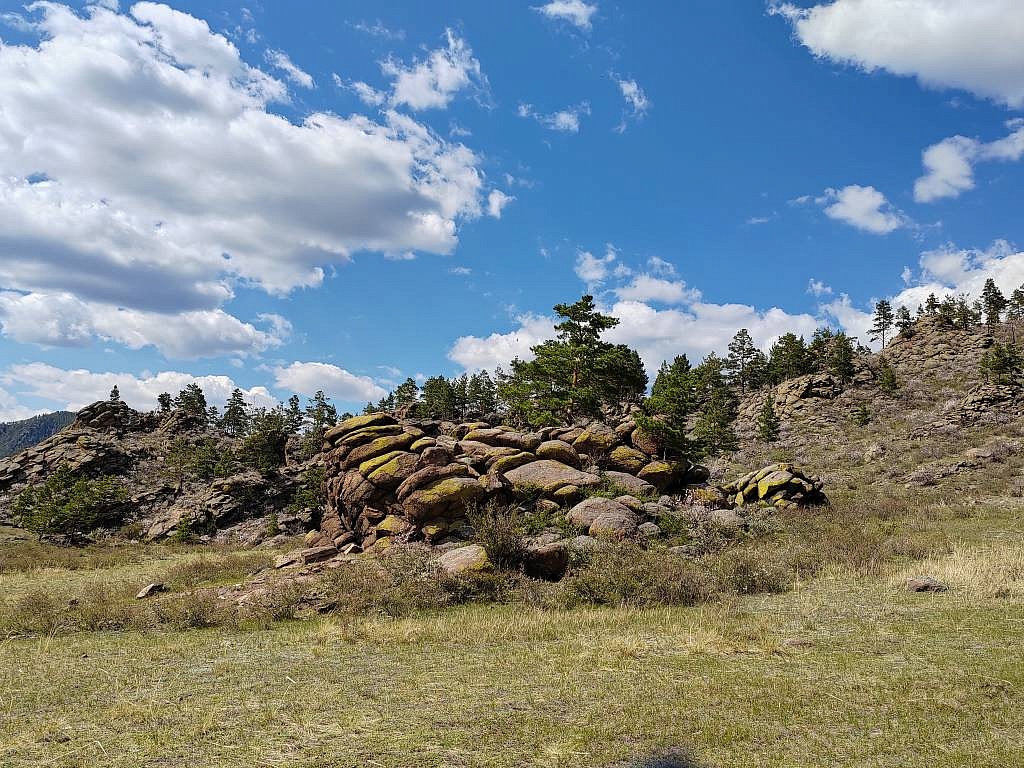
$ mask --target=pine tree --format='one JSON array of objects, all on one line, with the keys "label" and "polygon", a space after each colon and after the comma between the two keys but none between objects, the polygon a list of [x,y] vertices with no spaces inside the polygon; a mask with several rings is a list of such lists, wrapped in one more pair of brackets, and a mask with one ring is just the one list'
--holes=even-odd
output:
[{"label": "pine tree", "polygon": [[807,348],[810,367],[812,371],[829,371],[828,360],[835,336],[835,333],[829,327],[819,327],[814,333],[810,342]]},{"label": "pine tree", "polygon": [[467,387],[467,397],[468,409],[472,412],[482,415],[491,414],[496,408],[495,385],[487,371],[480,371],[470,377]]},{"label": "pine tree", "polygon": [[469,378],[468,374],[464,373],[452,381],[452,386],[454,401],[456,418],[461,419],[465,419],[468,413],[469,401],[468,393],[469,383]]},{"label": "pine tree", "polygon": [[871,414],[866,405],[862,403],[855,411],[853,417],[854,422],[859,426],[865,426],[871,422]]},{"label": "pine tree", "polygon": [[288,400],[284,410],[286,430],[288,434],[296,434],[301,430],[305,420],[305,416],[303,411],[300,406],[300,397],[294,393]]},{"label": "pine tree", "polygon": [[1013,384],[1017,382],[1024,368],[1024,358],[1016,345],[995,343],[984,353],[980,362],[980,369],[987,381],[998,384]]},{"label": "pine tree", "polygon": [[1016,330],[1024,321],[1024,285],[1014,290],[1008,302],[1007,309],[1007,322],[1009,323],[1014,341],[1016,341]]},{"label": "pine tree", "polygon": [[698,416],[692,435],[704,453],[715,453],[735,449],[737,442],[732,425],[736,415],[736,399],[727,385],[723,372],[723,360],[712,352],[692,372],[695,401],[698,405]]},{"label": "pine tree", "polygon": [[754,388],[750,368],[753,362],[756,371],[757,366],[756,361],[758,351],[747,329],[743,328],[736,333],[728,346],[728,355],[725,361],[725,370],[728,371],[730,381],[734,386],[738,386],[742,394]]},{"label": "pine tree", "polygon": [[879,372],[878,376],[879,388],[883,393],[891,395],[898,390],[899,384],[895,370],[884,355],[879,358]]},{"label": "pine tree", "polygon": [[159,394],[157,400],[159,408],[162,413],[168,413],[172,410],[173,401],[171,395],[165,392]]},{"label": "pine tree", "polygon": [[764,442],[774,442],[778,439],[780,430],[781,422],[775,410],[775,403],[773,395],[769,393],[764,402],[759,413],[757,424],[758,431],[758,435]]},{"label": "pine tree", "polygon": [[965,295],[960,295],[955,303],[954,322],[956,327],[966,331],[979,323],[981,319],[981,311],[976,307],[969,303]]},{"label": "pine tree", "polygon": [[119,389],[117,385],[115,384],[110,392],[109,399],[112,402],[119,402],[121,399]]},{"label": "pine tree", "polygon": [[448,420],[456,418],[455,395],[452,383],[442,376],[434,376],[426,379],[422,388],[422,408],[426,418]]},{"label": "pine tree", "polygon": [[696,457],[698,447],[687,437],[687,422],[695,404],[695,396],[690,364],[685,355],[675,357],[671,365],[664,361],[653,385],[651,395],[645,399],[635,417],[637,424],[643,431],[652,436],[659,447],[662,458]]},{"label": "pine tree", "polygon": [[988,278],[985,283],[982,291],[981,298],[985,322],[988,326],[993,327],[999,324],[1001,317],[1003,311],[1007,308],[1008,302],[997,286],[992,278]]},{"label": "pine tree", "polygon": [[843,382],[848,383],[854,375],[854,349],[851,339],[844,332],[834,333],[825,361],[827,370]]},{"label": "pine tree", "polygon": [[419,396],[419,387],[413,378],[408,378],[396,388],[393,394],[394,402],[393,410],[405,412],[412,408],[418,400]]},{"label": "pine tree", "polygon": [[174,402],[174,406],[178,409],[189,415],[206,423],[209,417],[206,399],[202,389],[196,382],[192,382],[180,391]]},{"label": "pine tree", "polygon": [[938,313],[940,304],[934,293],[930,293],[926,300],[924,307],[925,313],[929,315],[934,315]]},{"label": "pine tree", "polygon": [[767,365],[767,380],[774,385],[782,382],[811,372],[812,366],[807,347],[802,336],[798,337],[793,333],[789,332],[781,336],[771,348]]},{"label": "pine tree", "polygon": [[904,337],[909,337],[913,334],[914,320],[906,306],[901,305],[896,311],[895,316],[895,326],[899,334]]},{"label": "pine tree", "polygon": [[228,434],[235,437],[245,435],[249,429],[250,421],[242,391],[236,387],[232,392],[226,404],[223,416],[220,420],[220,427]]},{"label": "pine tree", "polygon": [[[318,390],[307,404],[305,411],[305,420],[308,424],[310,437],[319,442],[326,430],[338,423],[338,416],[336,408],[322,390]],[[372,409],[373,405],[367,402],[367,408]],[[364,413],[374,412],[365,410]]]},{"label": "pine tree", "polygon": [[876,341],[881,340],[882,349],[884,349],[888,332],[893,328],[895,318],[891,304],[888,300],[883,299],[876,302],[873,324],[869,332],[869,337],[871,341]]}]

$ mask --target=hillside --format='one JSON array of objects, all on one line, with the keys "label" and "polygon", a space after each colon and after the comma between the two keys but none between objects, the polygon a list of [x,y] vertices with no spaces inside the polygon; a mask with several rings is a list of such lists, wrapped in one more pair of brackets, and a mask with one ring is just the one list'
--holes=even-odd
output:
[{"label": "hillside", "polygon": [[46,414],[42,414],[19,421],[0,423],[0,458],[14,454],[31,447],[55,434],[73,421],[74,413],[62,411]]}]

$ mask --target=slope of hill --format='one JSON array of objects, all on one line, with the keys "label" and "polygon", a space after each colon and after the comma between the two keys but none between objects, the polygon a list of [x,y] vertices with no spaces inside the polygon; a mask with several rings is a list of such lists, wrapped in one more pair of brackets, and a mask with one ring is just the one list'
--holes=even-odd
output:
[{"label": "slope of hill", "polygon": [[74,420],[74,413],[62,411],[38,415],[28,419],[0,424],[0,457],[9,456],[31,447],[48,438],[60,431]]}]

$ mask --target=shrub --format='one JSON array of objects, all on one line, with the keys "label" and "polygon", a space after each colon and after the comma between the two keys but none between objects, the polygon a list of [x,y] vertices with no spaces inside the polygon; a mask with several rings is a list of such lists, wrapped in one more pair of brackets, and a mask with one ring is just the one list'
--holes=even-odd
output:
[{"label": "shrub", "polygon": [[773,558],[771,551],[753,549],[744,547],[727,550],[716,557],[712,562],[711,570],[719,590],[744,595],[767,593],[779,593],[787,591],[793,583],[794,573],[782,562]]},{"label": "shrub", "polygon": [[22,527],[36,534],[40,539],[45,535],[57,535],[78,536],[95,528],[106,518],[114,514],[127,497],[127,493],[117,480],[109,477],[92,480],[75,475],[67,466],[62,464],[41,484],[29,486],[16,499],[13,506],[14,516]]},{"label": "shrub", "polygon": [[663,551],[646,550],[631,542],[603,544],[592,552],[586,565],[561,582],[561,599],[570,607],[589,604],[643,607],[659,605],[692,605],[711,595],[712,585],[705,571],[692,562]]},{"label": "shrub", "polygon": [[490,503],[482,507],[470,510],[468,517],[475,532],[474,539],[485,551],[491,563],[500,570],[514,570],[522,564],[526,551],[524,537],[526,525],[522,512],[516,506],[502,506]]}]

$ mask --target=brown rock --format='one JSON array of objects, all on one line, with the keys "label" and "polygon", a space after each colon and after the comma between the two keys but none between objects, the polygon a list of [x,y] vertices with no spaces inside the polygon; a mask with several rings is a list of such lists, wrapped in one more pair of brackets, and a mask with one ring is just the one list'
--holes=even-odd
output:
[{"label": "brown rock", "polygon": [[551,493],[567,485],[575,485],[582,488],[600,485],[601,479],[595,475],[582,472],[561,462],[550,460],[538,460],[505,472],[505,476],[515,488],[538,487],[545,493]]},{"label": "brown rock", "polygon": [[540,444],[536,451],[537,458],[554,460],[578,469],[580,466],[580,457],[576,450],[568,443],[561,440],[549,440]]}]

